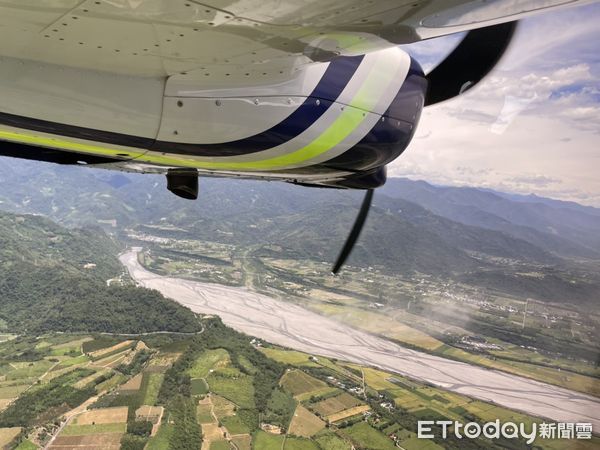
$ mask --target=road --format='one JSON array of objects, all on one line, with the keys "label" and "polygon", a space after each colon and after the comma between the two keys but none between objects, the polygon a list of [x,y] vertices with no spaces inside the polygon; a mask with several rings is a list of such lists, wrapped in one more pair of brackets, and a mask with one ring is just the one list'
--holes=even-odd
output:
[{"label": "road", "polygon": [[140,265],[137,259],[139,249],[135,248],[121,255],[120,260],[127,268],[133,279],[143,286],[151,288],[199,313],[218,315],[230,327],[269,342],[309,353],[379,368],[433,384],[448,390],[534,415],[562,422],[591,422],[595,431],[600,429],[600,399],[587,395],[514,375],[415,351],[361,331],[293,304],[240,288],[186,280],[154,274]]}]

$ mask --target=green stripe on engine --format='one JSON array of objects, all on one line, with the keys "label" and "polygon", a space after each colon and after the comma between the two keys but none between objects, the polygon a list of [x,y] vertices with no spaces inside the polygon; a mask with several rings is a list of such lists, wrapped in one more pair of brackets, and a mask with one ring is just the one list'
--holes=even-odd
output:
[{"label": "green stripe on engine", "polygon": [[122,158],[135,158],[142,154],[139,149],[132,150],[121,148],[110,148],[101,146],[94,144],[81,143],[67,140],[60,138],[31,135],[23,133],[4,130],[0,130],[0,140],[4,140],[18,143],[69,151],[88,154],[108,156]]},{"label": "green stripe on engine", "polygon": [[176,158],[169,156],[146,154],[142,156],[137,160],[160,164],[173,165],[183,164],[200,168],[209,169],[238,170],[278,170],[292,168],[304,165],[311,160],[323,154],[342,142],[346,138],[365,120],[367,112],[373,110],[386,91],[396,73],[395,67],[391,67],[380,57],[369,73],[366,79],[347,107],[341,107],[342,111],[338,117],[329,127],[310,143],[294,152],[276,157],[257,161],[233,162],[221,162],[212,160]]}]

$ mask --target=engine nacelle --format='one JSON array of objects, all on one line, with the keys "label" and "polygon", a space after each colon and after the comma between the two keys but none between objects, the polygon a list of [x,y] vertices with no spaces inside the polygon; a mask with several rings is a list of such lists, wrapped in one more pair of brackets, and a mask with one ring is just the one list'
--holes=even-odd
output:
[{"label": "engine nacelle", "polygon": [[150,152],[138,160],[150,159],[157,153],[188,161],[199,169],[252,173],[258,172],[299,174],[337,171],[349,173],[370,171],[383,166],[399,156],[411,140],[421,113],[427,84],[420,67],[404,50],[394,47],[360,56],[339,57],[328,63],[311,64],[295,72],[293,77],[282,75],[280,81],[269,79],[273,76],[265,72],[265,81],[245,80],[243,76],[229,73],[224,75],[195,73],[171,77],[167,82],[161,124],[157,139]]}]

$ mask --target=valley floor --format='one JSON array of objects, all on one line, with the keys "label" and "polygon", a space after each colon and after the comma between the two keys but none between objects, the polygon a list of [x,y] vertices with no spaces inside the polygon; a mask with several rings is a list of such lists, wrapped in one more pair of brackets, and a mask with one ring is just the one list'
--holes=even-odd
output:
[{"label": "valley floor", "polygon": [[592,422],[595,429],[600,429],[600,399],[528,379],[411,350],[340,323],[296,305],[238,288],[186,280],[158,275],[148,271],[139,264],[136,248],[122,255],[121,260],[132,276],[140,285],[154,289],[199,313],[219,315],[224,323],[240,331],[276,344],[307,352],[383,369],[433,384],[453,392],[459,393],[538,416],[565,422]]}]

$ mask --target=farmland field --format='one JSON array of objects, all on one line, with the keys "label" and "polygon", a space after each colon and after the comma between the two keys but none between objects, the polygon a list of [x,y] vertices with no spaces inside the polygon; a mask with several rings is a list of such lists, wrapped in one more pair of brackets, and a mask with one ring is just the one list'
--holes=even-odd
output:
[{"label": "farmland field", "polygon": [[126,423],[110,423],[91,425],[93,424],[85,425],[69,425],[63,429],[61,436],[77,436],[97,434],[122,433],[125,433],[126,429]]},{"label": "farmland field", "polygon": [[239,450],[251,450],[252,441],[252,437],[249,435],[239,435],[241,436],[236,436],[232,437],[232,441],[236,446]]},{"label": "farmland field", "polygon": [[229,416],[234,414],[235,404],[223,397],[216,395],[211,394],[210,398],[212,402],[214,407],[214,411],[215,415],[220,418],[225,416]]},{"label": "farmland field", "polygon": [[94,373],[78,381],[74,386],[76,388],[81,389],[92,383],[99,378],[104,376],[108,377],[111,372],[111,370],[107,368],[103,369],[101,369]]},{"label": "farmland field", "polygon": [[346,365],[349,367],[359,370],[364,374],[365,382],[371,387],[377,390],[381,390],[388,389],[396,387],[393,383],[389,381],[390,374],[377,369],[362,367],[355,365]]},{"label": "farmland field", "polygon": [[330,388],[327,384],[299,370],[289,370],[282,378],[280,384],[285,390],[294,396],[305,394],[310,394],[319,392]]},{"label": "farmland field", "polygon": [[327,416],[364,404],[361,401],[353,397],[347,393],[343,393],[343,394],[323,400],[313,405],[312,404],[312,409],[323,416]]},{"label": "farmland field", "polygon": [[197,407],[197,419],[200,424],[209,423],[210,423],[214,422],[214,418],[211,413],[211,409],[210,404],[202,403],[200,403]]},{"label": "farmland field", "polygon": [[383,434],[373,428],[365,422],[360,422],[347,428],[343,429],[343,434],[347,436],[358,446],[362,448],[368,448],[374,450],[395,450],[397,447]]},{"label": "farmland field", "polygon": [[57,438],[55,440],[49,450],[59,450],[67,448],[72,449],[89,447],[107,449],[118,449],[120,446],[120,440],[123,433],[92,434],[80,435],[66,435],[62,434]]},{"label": "farmland field", "polygon": [[208,393],[208,387],[204,379],[198,378],[194,378],[192,379],[191,380],[191,394],[194,395],[202,395]]},{"label": "farmland field", "polygon": [[315,362],[311,361],[306,353],[290,350],[283,350],[272,348],[261,348],[260,350],[266,355],[270,358],[274,360],[285,364],[289,364],[295,366],[316,367],[320,366]]},{"label": "farmland field", "polygon": [[174,426],[170,424],[163,422],[159,428],[158,432],[154,437],[150,439],[145,449],[146,450],[166,450],[169,446],[169,442],[174,431]]},{"label": "farmland field", "polygon": [[21,427],[14,427],[10,428],[0,428],[0,448],[5,448],[9,444],[19,435],[21,431]]},{"label": "farmland field", "polygon": [[142,404],[151,406],[155,405],[157,401],[160,388],[164,378],[164,374],[160,373],[147,373],[149,372],[143,374],[143,381],[142,385],[144,388],[144,396],[142,400]]},{"label": "farmland field", "polygon": [[252,382],[252,377],[246,376],[243,375],[235,378],[221,376],[214,373],[209,376],[207,380],[210,390],[221,396],[226,398],[231,401],[244,408],[254,408],[254,388]]},{"label": "farmland field", "polygon": [[221,430],[216,423],[207,423],[201,425],[202,429],[203,439],[210,441],[220,440],[224,437]]},{"label": "farmland field", "polygon": [[113,408],[109,408],[97,409],[86,411],[74,418],[72,424],[75,425],[110,424],[125,423],[127,420],[128,407],[115,407]]},{"label": "farmland field", "polygon": [[45,360],[42,360],[34,362],[14,362],[9,365],[15,368],[6,374],[6,380],[16,380],[37,377],[41,375],[53,366],[52,362]]},{"label": "farmland field", "polygon": [[298,405],[291,423],[289,430],[289,434],[305,437],[310,437],[322,430],[325,426],[325,422],[324,422],[301,405]]},{"label": "farmland field", "polygon": [[229,444],[226,440],[222,439],[220,440],[212,441],[210,444],[210,450],[231,450],[231,448]]},{"label": "farmland field", "polygon": [[232,435],[245,434],[250,433],[251,430],[249,428],[236,414],[232,416],[228,416],[219,419],[223,425]]},{"label": "farmland field", "polygon": [[136,345],[136,341],[130,340],[120,342],[112,346],[98,350],[89,353],[89,356],[95,361],[120,353],[124,351],[132,348]]},{"label": "farmland field", "polygon": [[406,440],[402,441],[400,445],[407,450],[443,450],[443,447],[439,446],[434,442],[427,440],[420,439],[415,436]]},{"label": "farmland field", "polygon": [[320,450],[319,446],[314,442],[310,440],[292,437],[288,437],[285,442],[284,450]]},{"label": "farmland field", "polygon": [[370,410],[370,407],[367,405],[361,405],[359,406],[353,407],[327,416],[327,420],[333,423],[365,412]]},{"label": "farmland field", "polygon": [[113,368],[117,366],[119,362],[123,360],[124,356],[125,356],[123,352],[119,352],[115,354],[109,355],[101,359],[93,360],[93,366],[104,368],[108,367]]},{"label": "farmland field", "polygon": [[111,347],[122,341],[114,337],[101,336],[87,341],[82,344],[82,351],[87,354]]},{"label": "farmland field", "polygon": [[0,399],[11,399],[16,397],[24,391],[30,386],[28,385],[14,385],[16,386],[0,387]]},{"label": "farmland field", "polygon": [[120,385],[126,378],[123,374],[119,373],[115,373],[114,375],[107,380],[101,383],[96,386],[96,392],[100,393],[114,388]]},{"label": "farmland field", "polygon": [[136,420],[143,420],[152,422],[153,424],[158,422],[154,419],[160,417],[164,410],[163,406],[153,406],[143,405],[138,408],[135,412]]},{"label": "farmland field", "polygon": [[256,449],[265,450],[281,450],[284,437],[280,435],[276,435],[264,432],[265,431],[257,431],[254,436],[252,448]]},{"label": "farmland field", "polygon": [[331,432],[327,432],[325,433],[321,433],[316,437],[316,441],[322,449],[327,450],[351,450],[352,446],[350,443],[345,441],[335,434]]},{"label": "farmland field", "polygon": [[204,352],[197,358],[192,367],[187,370],[187,374],[192,378],[204,378],[209,375],[210,371],[220,367],[224,367],[230,364],[230,360],[228,352],[223,349],[217,349],[215,350],[208,350]]},{"label": "farmland field", "polygon": [[83,344],[90,341],[92,339],[89,337],[80,339],[66,342],[61,344],[54,345],[53,344],[49,355],[56,356],[62,356],[71,354],[76,353],[82,353],[82,348]]},{"label": "farmland field", "polygon": [[17,450],[37,450],[38,448],[37,446],[30,441],[26,439],[25,439],[14,449]]},{"label": "farmland field", "polygon": [[136,375],[129,380],[127,382],[120,386],[119,391],[123,392],[124,391],[138,391],[140,388],[142,383],[143,373],[142,375],[141,373]]}]

